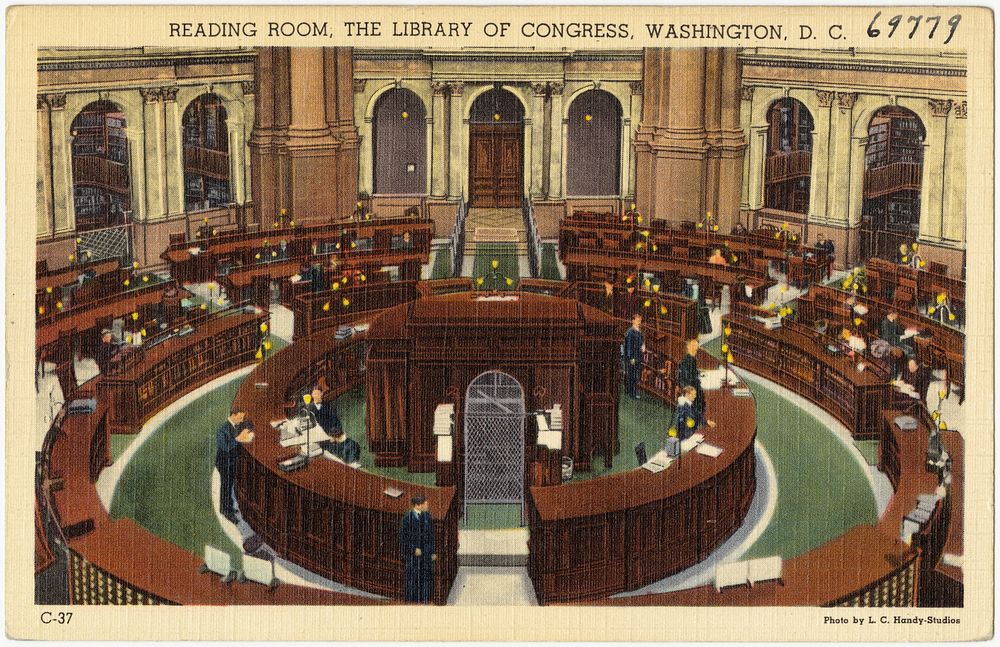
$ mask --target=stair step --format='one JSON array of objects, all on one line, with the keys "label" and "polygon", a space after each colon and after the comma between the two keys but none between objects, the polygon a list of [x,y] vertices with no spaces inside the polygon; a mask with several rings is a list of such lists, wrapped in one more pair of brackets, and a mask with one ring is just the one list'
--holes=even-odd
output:
[{"label": "stair step", "polygon": [[525,566],[528,560],[528,530],[524,528],[498,530],[459,530],[458,566],[477,566],[494,567]]}]

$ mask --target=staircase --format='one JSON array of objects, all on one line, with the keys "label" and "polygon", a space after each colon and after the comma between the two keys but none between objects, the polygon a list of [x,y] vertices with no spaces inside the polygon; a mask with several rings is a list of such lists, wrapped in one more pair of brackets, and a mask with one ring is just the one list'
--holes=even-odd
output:
[{"label": "staircase", "polygon": [[528,256],[528,234],[525,227],[523,214],[521,208],[479,208],[470,208],[466,217],[464,254],[468,256],[475,256],[477,249],[477,244],[486,243],[504,243],[514,245],[518,256]]}]

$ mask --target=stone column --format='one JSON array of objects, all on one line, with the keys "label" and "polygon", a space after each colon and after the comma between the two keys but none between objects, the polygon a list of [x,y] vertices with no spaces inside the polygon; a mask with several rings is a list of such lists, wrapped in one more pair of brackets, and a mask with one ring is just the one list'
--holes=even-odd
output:
[{"label": "stone column", "polygon": [[353,211],[358,195],[359,155],[359,141],[357,127],[354,121],[353,88],[353,49],[349,47],[337,47],[335,56],[337,85],[335,89],[338,109],[337,124],[334,134],[338,142],[339,151],[337,163],[337,196],[339,202],[335,210],[342,216],[346,216]]},{"label": "stone column", "polygon": [[66,93],[48,94],[45,97],[50,109],[49,118],[51,126],[53,223],[52,234],[58,234],[75,230],[75,211],[72,166],[72,157],[70,125],[73,117],[65,113]]},{"label": "stone column", "polygon": [[450,109],[449,168],[450,181],[449,186],[449,199],[469,199],[464,190],[464,182],[463,171],[468,165],[468,161],[463,155],[466,143],[462,140],[467,139],[466,127],[463,127],[462,100],[464,86],[463,82],[453,82],[449,84],[451,103]]},{"label": "stone column", "polygon": [[42,95],[38,95],[36,100],[37,104],[36,190],[36,236],[40,238],[52,234],[54,217],[52,163],[51,122],[48,103]]},{"label": "stone column", "polygon": [[756,211],[763,208],[764,190],[764,170],[766,151],[767,125],[756,125],[751,127],[750,134],[748,172],[747,206],[750,211]]},{"label": "stone column", "polygon": [[161,100],[162,88],[140,88],[140,93],[143,99],[143,145],[142,150],[145,181],[146,211],[145,218],[147,222],[161,220],[166,217],[166,159],[163,111]]},{"label": "stone column", "polygon": [[837,170],[831,165],[830,146],[832,134],[831,127],[833,119],[833,104],[835,96],[834,91],[818,90],[816,92],[820,109],[814,117],[814,130],[812,134],[811,174],[810,185],[810,204],[808,212],[810,220],[824,221],[828,219],[827,206],[828,186],[832,175]]},{"label": "stone column", "polygon": [[565,192],[565,167],[563,151],[566,141],[566,128],[562,119],[564,98],[563,94],[565,86],[564,81],[555,81],[548,84],[551,119],[549,129],[550,136],[549,151],[549,161],[547,167],[548,178],[549,176],[547,199],[561,199]]},{"label": "stone column", "polygon": [[634,201],[636,190],[636,152],[634,144],[637,130],[642,118],[643,100],[642,102],[643,86],[643,81],[633,81],[629,83],[630,89],[630,100],[628,108],[629,120],[629,125],[626,136],[628,145],[626,160],[627,177],[626,190],[627,197]]},{"label": "stone column", "polygon": [[942,238],[949,242],[963,243],[967,240],[966,227],[966,149],[967,103],[965,99],[955,102],[948,120],[945,171],[944,216],[942,228]]},{"label": "stone column", "polygon": [[431,157],[430,172],[430,196],[437,198],[444,198],[447,194],[447,180],[445,163],[447,158],[446,107],[446,96],[447,84],[442,82],[431,82],[432,95],[431,118],[432,126],[428,141],[428,148]]},{"label": "stone column", "polygon": [[723,231],[728,231],[740,219],[740,206],[742,191],[742,171],[747,145],[742,126],[740,112],[742,107],[741,72],[737,49],[728,48],[721,51],[721,73],[719,83],[720,105],[720,138],[719,147],[718,198],[715,215]]},{"label": "stone column", "polygon": [[534,101],[542,100],[541,136],[538,143],[541,153],[537,156],[539,160],[539,188],[537,197],[533,193],[532,198],[547,198],[550,190],[552,123],[552,106],[547,83],[531,83]]},{"label": "stone column", "polygon": [[[165,178],[165,216],[170,217],[182,216],[185,212],[184,193],[183,138],[180,109],[176,101],[178,88],[173,86],[161,88],[162,107],[164,116],[165,150],[164,168]],[[232,182],[233,172],[231,168],[230,173]],[[227,129],[231,127],[227,121]]]},{"label": "stone column", "polygon": [[[830,206],[826,211],[826,218],[844,224],[860,222],[860,200],[851,200],[855,192],[853,186],[860,176],[863,182],[863,151],[860,169],[854,165],[856,142],[852,142],[853,118],[854,108],[858,95],[852,92],[838,92],[836,96],[837,105],[831,108],[829,147],[827,154],[827,165],[830,170],[830,181],[827,187],[826,204]],[[819,163],[814,159],[813,163],[814,167]]]},{"label": "stone column", "polygon": [[754,90],[753,86],[742,86],[741,91],[741,116],[740,121],[743,131],[748,134],[747,143],[747,148],[742,167],[742,181],[740,211],[751,211],[749,195],[751,183],[751,161],[757,153],[754,143],[756,137],[752,136],[751,124],[753,109],[753,98]]},{"label": "stone column", "polygon": [[546,83],[532,83],[527,116],[525,123],[526,146],[525,163],[525,186],[530,199],[535,200],[545,196],[547,183],[543,176],[548,173],[548,167],[545,163],[548,153],[544,151],[549,127],[550,110],[551,106],[547,97],[548,87]]},{"label": "stone column", "polygon": [[948,130],[949,122],[948,118],[952,105],[951,100],[932,100],[928,102],[931,110],[932,118],[925,124],[926,132],[921,185],[921,206],[919,235],[922,240],[940,241],[943,237],[944,229],[944,176],[946,172],[946,146],[950,134]]}]

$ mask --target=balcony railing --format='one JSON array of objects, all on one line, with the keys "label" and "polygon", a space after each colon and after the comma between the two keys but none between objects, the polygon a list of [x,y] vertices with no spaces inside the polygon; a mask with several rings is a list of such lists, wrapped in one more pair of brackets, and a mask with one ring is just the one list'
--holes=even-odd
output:
[{"label": "balcony railing", "polygon": [[184,146],[184,168],[185,172],[209,176],[223,181],[229,178],[229,157],[227,152],[193,146]]},{"label": "balcony railing", "polygon": [[769,183],[810,176],[811,172],[811,151],[791,151],[774,155],[766,159],[766,181]]},{"label": "balcony railing", "polygon": [[129,189],[128,169],[126,165],[100,157],[92,156],[74,156],[72,159],[74,184],[97,186],[113,192],[127,194]]},{"label": "balcony railing", "polygon": [[868,199],[889,195],[904,190],[912,190],[919,191],[921,187],[922,165],[917,163],[905,162],[896,162],[881,167],[867,169],[865,173],[865,180],[864,197]]}]

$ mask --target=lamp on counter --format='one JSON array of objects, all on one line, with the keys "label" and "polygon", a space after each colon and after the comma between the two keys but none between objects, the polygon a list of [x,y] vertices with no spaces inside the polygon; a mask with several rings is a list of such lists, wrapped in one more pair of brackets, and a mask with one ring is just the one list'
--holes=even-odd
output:
[{"label": "lamp on counter", "polygon": [[312,398],[311,394],[306,393],[303,397],[303,403],[300,407],[295,420],[295,426],[296,430],[299,435],[306,434],[305,451],[305,463],[307,466],[311,458],[311,428],[316,425],[316,419],[314,414],[309,410],[308,406],[311,402]]}]

